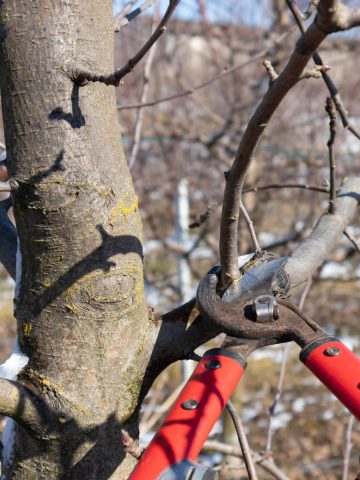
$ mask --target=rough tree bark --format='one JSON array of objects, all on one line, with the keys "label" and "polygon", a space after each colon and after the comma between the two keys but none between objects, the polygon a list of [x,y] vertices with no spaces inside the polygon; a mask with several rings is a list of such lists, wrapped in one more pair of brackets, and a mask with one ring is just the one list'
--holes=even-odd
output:
[{"label": "rough tree bark", "polygon": [[1,90],[10,176],[19,182],[19,189],[14,196],[15,212],[23,259],[20,297],[16,308],[19,342],[30,361],[21,374],[21,382],[43,402],[40,415],[47,415],[46,427],[38,431],[18,427],[16,431],[16,447],[12,464],[5,467],[6,478],[22,479],[89,478],[95,479],[126,478],[135,460],[126,457],[120,442],[120,431],[123,427],[136,436],[137,424],[136,408],[143,375],[148,361],[148,314],[144,303],[143,286],[141,225],[137,202],[121,145],[114,89],[100,84],[90,84],[80,88],[64,75],[59,67],[69,61],[107,71],[113,70],[113,22],[111,0],[79,1],[1,1]]}]

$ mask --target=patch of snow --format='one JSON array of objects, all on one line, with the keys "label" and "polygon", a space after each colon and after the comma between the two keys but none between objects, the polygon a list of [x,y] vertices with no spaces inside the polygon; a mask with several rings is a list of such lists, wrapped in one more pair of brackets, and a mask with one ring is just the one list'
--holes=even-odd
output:
[{"label": "patch of snow", "polygon": [[28,357],[21,352],[20,349],[17,337],[16,340],[13,351],[11,355],[4,363],[0,365],[0,378],[11,380],[16,380],[19,372],[25,367],[28,362]]},{"label": "patch of snow", "polygon": [[254,255],[255,254],[254,252],[249,254],[243,255],[238,257],[238,264],[239,268],[243,267],[247,262],[249,262]]},{"label": "patch of snow", "polygon": [[331,279],[336,280],[334,279],[344,280],[348,279],[351,275],[351,265],[348,263],[340,263],[331,261],[323,265],[325,266],[321,269],[320,278],[323,279]]},{"label": "patch of snow", "polygon": [[289,412],[280,412],[275,414],[272,421],[272,427],[274,430],[285,427],[290,422],[293,417],[292,416]]},{"label": "patch of snow", "polygon": [[333,417],[334,419],[334,412],[331,411],[331,410],[327,410],[323,412],[321,416],[323,420],[327,421],[332,419]]},{"label": "patch of snow", "polygon": [[305,407],[306,403],[306,401],[302,398],[296,398],[292,404],[292,410],[297,413],[299,413],[303,411]]}]

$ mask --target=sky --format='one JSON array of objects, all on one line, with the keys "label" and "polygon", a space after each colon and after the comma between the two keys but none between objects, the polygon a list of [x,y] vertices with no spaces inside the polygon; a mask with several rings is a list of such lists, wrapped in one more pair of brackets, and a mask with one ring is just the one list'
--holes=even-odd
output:
[{"label": "sky", "polygon": [[[215,23],[220,22],[229,23],[241,20],[245,23],[251,25],[264,25],[265,17],[264,13],[267,0],[249,0],[245,1],[223,0],[207,0],[206,3],[209,21]],[[199,15],[198,0],[182,0],[177,8],[175,17],[185,20],[199,20]],[[123,0],[114,0],[114,13],[117,13],[126,2]],[[161,10],[164,12],[168,4],[168,0],[159,0]],[[142,4],[143,0],[135,2],[134,8]],[[147,13],[151,13],[152,9],[149,9]]]}]

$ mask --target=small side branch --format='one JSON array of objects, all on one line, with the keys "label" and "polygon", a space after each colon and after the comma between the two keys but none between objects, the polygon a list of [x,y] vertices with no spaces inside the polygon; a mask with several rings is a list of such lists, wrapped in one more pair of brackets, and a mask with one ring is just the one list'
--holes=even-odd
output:
[{"label": "small side branch", "polygon": [[122,429],[121,432],[121,441],[124,447],[125,452],[131,455],[136,459],[140,459],[141,456],[144,450],[144,449],[140,447],[137,441],[133,438],[130,435],[126,430]]},{"label": "small side branch", "polygon": [[[144,113],[145,115],[144,109],[141,108],[137,110],[136,114],[135,131],[133,147],[132,148],[128,165],[130,170],[131,170],[136,160],[140,146]],[[145,63],[144,71],[143,84],[143,88],[141,96],[140,103],[146,103],[148,95],[150,83],[150,77],[152,66],[156,51],[156,43],[154,47],[150,52]],[[155,11],[153,18],[153,25],[157,19],[157,12]]]},{"label": "small side branch", "polygon": [[240,203],[240,210],[246,222],[254,248],[256,253],[261,253],[262,250],[258,241],[254,227],[253,222],[242,201]]},{"label": "small side branch", "polygon": [[355,249],[359,254],[360,252],[360,244],[359,240],[357,240],[355,236],[348,230],[350,229],[345,229],[344,232],[344,234],[349,240],[353,245]]},{"label": "small side branch", "polygon": [[226,408],[230,415],[234,424],[235,428],[238,438],[243,457],[246,467],[249,479],[252,480],[258,480],[258,478],[253,459],[252,454],[250,449],[245,431],[241,420],[234,406],[231,401],[228,401]]},{"label": "small side branch", "polygon": [[136,54],[129,60],[125,66],[110,74],[100,74],[93,72],[91,72],[81,68],[68,66],[61,67],[70,77],[75,82],[80,85],[83,85],[90,81],[103,83],[107,85],[119,86],[123,78],[129,73],[133,71],[136,66],[148,52],[155,43],[166,30],[168,22],[172,16],[180,0],[170,0],[169,5],[165,13],[157,27],[148,40]]},{"label": "small side branch", "polygon": [[344,458],[342,476],[342,480],[346,480],[350,477],[348,477],[350,460],[351,451],[353,447],[352,438],[352,434],[354,423],[355,418],[352,414],[349,418],[348,424],[346,430],[345,439],[345,443]]}]

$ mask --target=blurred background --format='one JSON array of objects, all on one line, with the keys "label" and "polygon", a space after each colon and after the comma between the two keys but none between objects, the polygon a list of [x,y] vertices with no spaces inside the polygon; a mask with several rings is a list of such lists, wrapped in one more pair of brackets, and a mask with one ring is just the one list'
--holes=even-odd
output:
[{"label": "blurred background", "polygon": [[[147,303],[159,314],[193,297],[199,280],[218,259],[219,226],[225,173],[230,167],[243,132],[252,114],[268,87],[269,79],[262,63],[267,58],[280,73],[300,36],[284,0],[237,1],[233,0],[182,0],[165,33],[148,54],[117,90],[117,103],[123,140],[143,219]],[[360,427],[340,404],[298,361],[299,348],[295,345],[262,349],[250,358],[249,366],[233,399],[244,423],[251,448],[257,454],[259,478],[324,479],[331,480],[354,478],[359,469]],[[262,247],[280,256],[288,255],[309,233],[328,203],[328,195],[307,186],[327,187],[329,179],[328,152],[329,120],[324,108],[328,91],[320,78],[302,79],[285,99],[263,135],[247,177],[244,199]],[[305,302],[305,311],[325,328],[329,334],[338,336],[351,348],[359,353],[360,259],[358,248],[345,235],[332,255],[313,277]],[[359,73],[355,67],[360,50],[359,33],[355,30],[325,40],[320,52],[341,95],[353,127],[360,130]],[[122,66],[139,50],[160,20],[168,1],[114,1],[115,45],[115,66]],[[193,366],[174,365],[159,377],[143,406],[141,436],[142,445],[149,441],[182,382]],[[204,449],[202,460],[219,469],[221,480],[247,478],[242,461],[227,454],[224,443],[237,446],[234,430],[225,415],[215,426],[211,440],[218,442]],[[335,148],[336,156],[337,188],[343,179],[359,171],[360,140],[343,127],[338,117]],[[0,361],[9,357],[16,331],[12,310],[13,283],[2,268],[0,274]],[[242,221],[239,250],[244,255],[253,251],[246,224]],[[284,476],[278,478],[264,469],[260,459],[274,460]],[[360,225],[359,220],[348,228],[360,245]],[[125,18],[140,6],[145,10],[129,22]],[[0,119],[0,146],[5,148],[2,124]],[[297,2],[305,12],[309,2]]]}]

